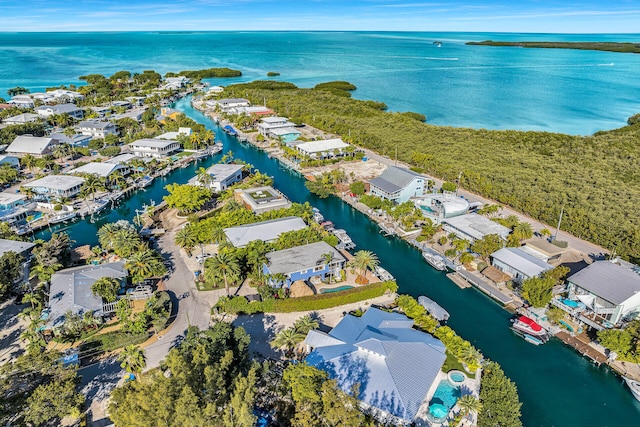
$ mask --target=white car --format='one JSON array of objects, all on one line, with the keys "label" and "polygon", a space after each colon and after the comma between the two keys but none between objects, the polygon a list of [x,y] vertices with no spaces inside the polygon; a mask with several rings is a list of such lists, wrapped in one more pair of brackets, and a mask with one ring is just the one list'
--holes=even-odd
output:
[{"label": "white car", "polygon": [[151,286],[147,285],[139,285],[134,288],[131,288],[126,291],[127,296],[128,295],[136,295],[140,296],[145,295],[150,295],[152,294],[152,290]]},{"label": "white car", "polygon": [[202,263],[204,259],[206,259],[212,257],[212,255],[208,253],[203,253],[205,254],[200,254],[195,257],[196,261],[200,263]]}]

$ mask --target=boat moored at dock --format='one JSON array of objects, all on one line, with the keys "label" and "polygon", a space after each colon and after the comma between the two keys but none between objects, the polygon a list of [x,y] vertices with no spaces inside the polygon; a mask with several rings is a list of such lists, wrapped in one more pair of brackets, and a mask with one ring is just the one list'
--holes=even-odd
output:
[{"label": "boat moored at dock", "polygon": [[51,226],[51,224],[56,224],[70,221],[76,219],[77,215],[77,212],[73,211],[70,212],[62,213],[54,216],[50,218],[48,222]]},{"label": "boat moored at dock", "polygon": [[[511,320],[513,321],[511,329],[519,335],[518,332],[522,334],[521,336],[526,340],[537,345],[544,343],[549,340],[549,336],[548,332],[532,319],[526,316],[521,315],[516,319]],[[530,338],[535,338],[536,340],[543,341],[540,343],[534,342]]]},{"label": "boat moored at dock", "polygon": [[147,187],[153,183],[154,178],[150,176],[144,176],[137,184],[138,188],[143,188]]},{"label": "boat moored at dock", "polygon": [[640,401],[640,381],[636,381],[626,377],[623,377],[623,378],[633,395],[636,400]]},{"label": "boat moored at dock", "polygon": [[348,235],[345,230],[341,229],[336,229],[331,232],[338,238],[339,242],[339,243],[337,247],[342,248],[346,250],[350,250],[355,249],[356,245]]},{"label": "boat moored at dock", "polygon": [[447,267],[443,257],[430,251],[425,250],[422,253],[423,258],[435,269],[441,271],[445,271]]}]

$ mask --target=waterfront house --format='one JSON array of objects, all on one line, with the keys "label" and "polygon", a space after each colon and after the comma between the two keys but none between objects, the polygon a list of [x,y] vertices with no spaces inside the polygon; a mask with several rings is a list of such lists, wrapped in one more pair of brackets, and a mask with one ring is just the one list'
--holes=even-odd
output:
[{"label": "waterfront house", "polygon": [[238,202],[243,204],[247,208],[258,214],[273,210],[280,209],[289,208],[291,205],[290,201],[280,192],[269,186],[264,186],[247,189],[238,189],[234,190],[234,197]]},{"label": "waterfront house", "polygon": [[216,164],[205,170],[210,177],[209,182],[204,183],[199,180],[197,176],[190,179],[188,184],[207,187],[216,192],[220,192],[225,190],[230,186],[242,180],[242,170],[244,169],[244,165],[230,164]]},{"label": "waterfront house", "polygon": [[[270,279],[270,285],[274,287],[284,287],[289,288],[293,282],[300,280],[304,281],[313,278],[323,279],[330,275],[334,276],[339,275],[346,261],[343,255],[324,241],[318,242],[283,250],[266,253],[267,263],[263,265],[263,272],[266,276],[281,274],[285,277],[284,281],[280,281],[275,279]],[[332,254],[333,258],[329,264],[323,255]]]},{"label": "waterfront house", "polygon": [[13,192],[2,192],[0,195],[0,222],[3,222],[11,226],[18,226],[25,223],[28,216],[32,215],[34,210],[37,206],[35,202],[28,202],[28,198],[27,195]]},{"label": "waterfront house", "polygon": [[470,203],[465,199],[450,192],[445,192],[441,193],[432,193],[412,198],[412,201],[417,208],[420,209],[422,214],[438,224],[444,219],[465,214],[469,211]]},{"label": "waterfront house", "polygon": [[180,148],[180,144],[175,140],[144,139],[139,139],[129,144],[129,147],[136,157],[147,157],[162,158],[176,153]]},{"label": "waterfront house", "polygon": [[258,125],[258,132],[265,137],[278,138],[278,134],[273,132],[280,129],[285,129],[289,132],[295,131],[295,123],[291,122],[285,117],[264,117]]},{"label": "waterfront house", "polygon": [[56,144],[62,144],[62,143],[71,145],[77,147],[84,147],[88,146],[88,144],[92,137],[88,135],[76,134],[70,137],[62,133],[56,132],[52,132],[49,136],[53,139]]},{"label": "waterfront house", "polygon": [[149,162],[154,160],[151,158],[141,158],[131,153],[123,153],[112,158],[104,161],[104,163],[125,165],[135,159],[141,159],[142,161]]},{"label": "waterfront house", "polygon": [[458,238],[466,240],[472,243],[483,238],[488,235],[492,234],[496,234],[501,238],[506,240],[511,231],[510,229],[481,215],[473,213],[463,215],[444,219],[443,224],[443,229],[449,233],[453,232]]},{"label": "waterfront house", "polygon": [[180,127],[178,131],[176,132],[167,132],[155,137],[155,139],[173,140],[177,140],[178,136],[181,135],[186,136],[190,136],[192,133],[192,129],[187,127]]},{"label": "waterfront house", "polygon": [[21,205],[24,205],[26,200],[27,200],[27,196],[23,194],[19,193],[7,192],[0,192],[0,212],[14,209]]},{"label": "waterfront house", "polygon": [[520,248],[505,247],[498,250],[490,255],[492,266],[509,275],[516,281],[520,282],[531,278],[540,276],[544,272],[553,268],[550,264],[534,256]]},{"label": "waterfront house", "polygon": [[238,114],[241,114],[258,117],[263,116],[269,116],[275,113],[272,110],[265,106],[250,106],[248,107],[237,107],[233,110]]},{"label": "waterfront house", "polygon": [[58,199],[63,197],[70,198],[79,194],[85,179],[80,177],[65,175],[49,175],[40,179],[24,184],[23,187],[31,189],[36,195],[36,199],[48,201],[52,199]]},{"label": "waterfront house", "polygon": [[527,241],[521,249],[526,251],[532,255],[546,262],[549,262],[559,260],[560,258],[567,250],[556,245],[543,238],[538,238]]},{"label": "waterfront house", "polygon": [[4,155],[0,155],[0,166],[4,165],[8,165],[15,168],[20,168],[19,159],[18,157],[14,156]]},{"label": "waterfront house", "polygon": [[11,98],[12,99],[7,102],[19,108],[25,109],[30,108],[34,108],[35,104],[33,100],[30,95],[26,94],[21,94],[23,95],[17,95]]},{"label": "waterfront house", "polygon": [[446,358],[445,347],[441,341],[426,333],[413,329],[413,321],[400,313],[388,312],[371,307],[360,317],[348,314],[328,333],[315,330],[310,331],[304,341],[309,352],[305,360],[307,364],[327,372],[331,378],[336,380],[340,388],[350,394],[355,385],[359,385],[357,397],[363,409],[372,411],[378,419],[394,425],[407,425],[413,422],[421,407],[428,402],[437,387],[439,375]]},{"label": "waterfront house", "polygon": [[281,234],[286,232],[304,229],[308,226],[300,217],[288,217],[237,226],[223,229],[227,239],[234,247],[244,247],[253,241],[260,240],[266,242],[272,242],[278,239]]},{"label": "waterfront house", "polygon": [[111,115],[111,120],[118,120],[124,118],[129,118],[140,122],[147,108],[145,105],[144,107],[140,107],[134,108],[123,113]]},{"label": "waterfront house", "polygon": [[583,303],[587,310],[580,315],[579,320],[597,329],[618,324],[621,320],[638,317],[640,313],[640,267],[617,260],[613,261],[597,261],[571,276],[567,279],[569,295],[569,299]]},{"label": "waterfront house", "polygon": [[18,125],[37,122],[41,120],[41,116],[31,113],[25,113],[6,118],[3,121],[4,124],[11,125]]},{"label": "waterfront house", "polygon": [[91,162],[74,169],[67,173],[76,175],[89,174],[104,178],[109,178],[113,174],[118,174],[124,176],[130,173],[130,169],[128,166],[116,163],[98,162]]},{"label": "waterfront house", "polygon": [[249,100],[241,98],[226,98],[215,101],[211,101],[213,106],[218,106],[222,112],[230,112],[234,109],[238,107],[248,107],[251,105]]},{"label": "waterfront house", "polygon": [[220,86],[211,86],[207,91],[208,94],[219,94],[223,92],[224,91],[224,87]]},{"label": "waterfront house", "polygon": [[73,102],[76,100],[83,100],[84,96],[78,92],[65,89],[57,89],[53,90],[46,91],[46,95],[50,96],[55,102]]},{"label": "waterfront house", "polygon": [[70,268],[58,271],[51,277],[48,302],[49,316],[45,329],[54,330],[62,326],[65,321],[66,312],[81,316],[90,311],[95,317],[102,318],[109,310],[105,309],[102,298],[93,294],[90,287],[100,278],[109,277],[118,280],[124,287],[127,273],[124,267],[124,260],[112,263],[97,265],[90,265]]},{"label": "waterfront house", "polygon": [[90,136],[96,138],[100,138],[104,139],[108,135],[117,135],[118,131],[116,125],[110,122],[98,120],[86,120],[79,123],[76,128],[81,134]]},{"label": "waterfront house", "polygon": [[371,194],[398,204],[406,202],[412,197],[423,196],[425,189],[425,177],[410,170],[395,166],[391,166],[384,171],[381,175],[369,181]]},{"label": "waterfront house", "polygon": [[30,261],[32,248],[36,246],[34,243],[4,239],[0,239],[0,259],[6,254],[10,252],[23,256],[24,258],[18,277],[13,284],[26,283],[29,278]]},{"label": "waterfront house", "polygon": [[37,137],[30,135],[18,135],[6,149],[6,154],[22,158],[29,154],[37,157],[41,157],[52,154],[53,150],[57,143],[52,137]]},{"label": "waterfront house", "polygon": [[336,139],[320,140],[302,143],[295,146],[294,148],[300,153],[313,159],[321,159],[339,157],[345,155],[344,150],[351,145],[346,143],[337,137]]},{"label": "waterfront house", "polygon": [[302,132],[300,132],[294,128],[290,127],[282,128],[273,129],[269,132],[269,136],[278,140],[284,143],[290,143],[297,140],[300,136]]},{"label": "waterfront house", "polygon": [[74,104],[70,103],[62,104],[48,106],[42,106],[35,108],[35,112],[39,115],[43,117],[49,117],[55,115],[60,115],[65,114],[70,116],[75,119],[80,120],[84,117],[84,113],[82,109]]},{"label": "waterfront house", "polygon": [[190,79],[185,76],[180,75],[176,77],[166,77],[162,86],[162,90],[179,90],[185,86],[189,83]]}]

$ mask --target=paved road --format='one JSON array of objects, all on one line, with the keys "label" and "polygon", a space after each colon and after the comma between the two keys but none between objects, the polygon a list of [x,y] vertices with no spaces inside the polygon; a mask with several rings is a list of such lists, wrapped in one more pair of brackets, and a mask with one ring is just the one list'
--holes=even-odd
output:
[{"label": "paved road", "polygon": [[[569,247],[593,258],[600,258],[610,251],[595,244],[584,240],[563,231],[558,232],[557,240],[569,242]],[[534,219],[503,205],[504,207],[500,213],[501,216],[515,215],[522,221],[530,222],[535,232],[545,228],[554,232],[557,224],[549,225]],[[390,166],[396,165],[396,161],[385,156],[380,155],[364,148],[367,157],[380,163]],[[477,201],[486,204],[497,204],[498,202],[491,200],[465,190],[460,190],[459,194],[463,196],[472,202]],[[441,186],[444,180],[427,175],[424,175],[435,181],[437,186]],[[409,165],[398,161],[397,165],[401,167],[409,168]]]}]

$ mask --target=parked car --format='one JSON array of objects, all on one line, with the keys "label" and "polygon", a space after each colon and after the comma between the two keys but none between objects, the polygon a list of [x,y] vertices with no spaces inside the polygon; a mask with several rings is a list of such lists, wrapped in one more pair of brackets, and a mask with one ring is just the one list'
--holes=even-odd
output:
[{"label": "parked car", "polygon": [[150,295],[152,294],[152,290],[151,286],[147,285],[139,285],[134,288],[131,288],[126,291],[127,296],[128,295],[139,296]]},{"label": "parked car", "polygon": [[212,255],[208,253],[203,253],[205,254],[200,254],[195,257],[196,261],[200,263],[202,263],[204,260],[205,259],[212,257]]}]

